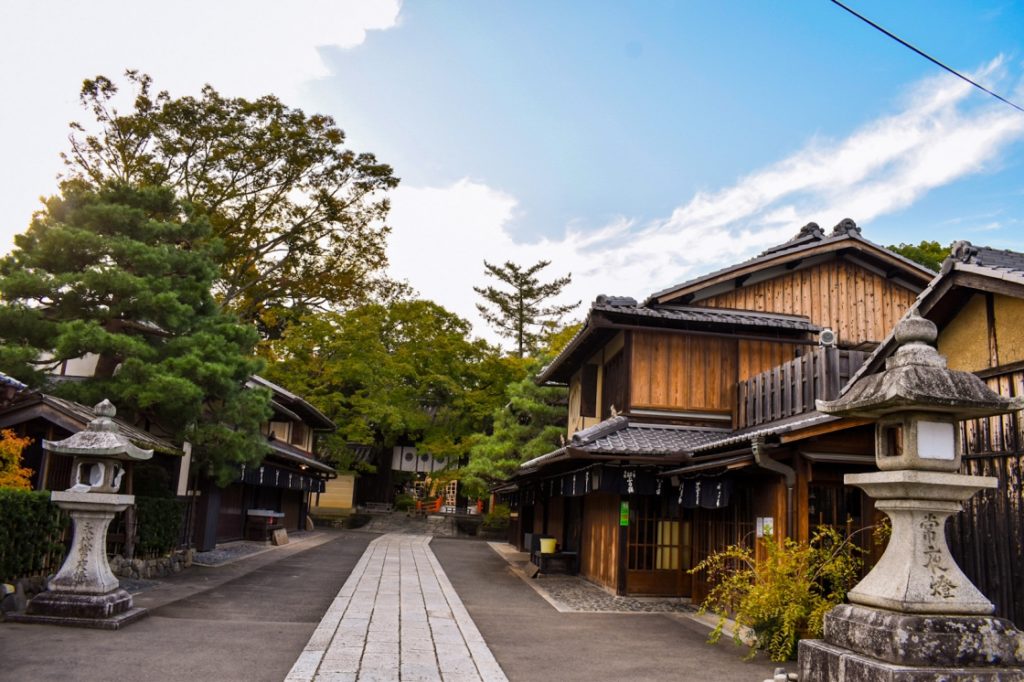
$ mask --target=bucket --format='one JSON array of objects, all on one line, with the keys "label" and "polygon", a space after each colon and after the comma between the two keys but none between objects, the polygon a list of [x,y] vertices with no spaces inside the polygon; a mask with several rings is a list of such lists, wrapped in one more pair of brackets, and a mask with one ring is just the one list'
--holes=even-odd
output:
[{"label": "bucket", "polygon": [[552,554],[556,552],[556,538],[540,538],[540,552],[543,554]]}]

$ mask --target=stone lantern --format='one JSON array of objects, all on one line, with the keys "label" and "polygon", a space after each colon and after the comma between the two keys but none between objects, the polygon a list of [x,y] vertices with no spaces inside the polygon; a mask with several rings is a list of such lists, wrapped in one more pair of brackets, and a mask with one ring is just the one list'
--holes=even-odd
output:
[{"label": "stone lantern", "polygon": [[877,472],[845,475],[845,484],[862,488],[890,518],[893,532],[884,554],[865,578],[847,594],[849,602],[825,614],[824,639],[800,641],[799,660],[802,682],[833,680],[1024,680],[1024,635],[1006,620],[990,617],[995,608],[962,572],[949,553],[945,531],[946,520],[978,491],[997,487],[997,478],[958,474],[962,452],[958,420],[1011,412],[1022,407],[1021,401],[996,394],[972,373],[950,370],[933,345],[937,337],[936,325],[913,312],[899,323],[894,333],[898,348],[886,362],[886,371],[859,379],[839,400],[817,402],[817,410],[830,415],[874,418]]},{"label": "stone lantern", "polygon": [[114,515],[134,503],[134,496],[118,494],[126,462],[146,460],[152,458],[152,450],[143,450],[135,446],[121,433],[112,418],[117,412],[109,401],[105,400],[94,408],[95,417],[86,429],[62,441],[43,441],[43,448],[51,452],[72,455],[72,485],[68,490],[51,492],[51,500],[70,515],[73,526],[72,546],[60,570],[48,583],[48,589],[31,600],[24,614],[17,617],[17,621],[116,629],[146,615],[146,610],[133,607],[132,596],[119,586],[119,582],[110,569],[106,554],[107,529]]}]

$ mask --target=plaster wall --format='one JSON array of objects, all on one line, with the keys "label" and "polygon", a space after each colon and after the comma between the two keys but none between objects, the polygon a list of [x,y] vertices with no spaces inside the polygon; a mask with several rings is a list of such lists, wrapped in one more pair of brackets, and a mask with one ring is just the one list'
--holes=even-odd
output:
[{"label": "plaster wall", "polygon": [[983,294],[975,294],[967,302],[956,317],[943,328],[938,337],[938,351],[946,357],[950,368],[963,371],[978,371],[989,368],[990,362],[988,343],[988,324],[985,299]]}]

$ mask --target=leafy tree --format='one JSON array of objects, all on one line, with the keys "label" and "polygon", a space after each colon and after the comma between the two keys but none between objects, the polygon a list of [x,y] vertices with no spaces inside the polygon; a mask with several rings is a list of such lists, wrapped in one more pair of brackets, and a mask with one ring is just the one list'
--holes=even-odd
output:
[{"label": "leafy tree", "polygon": [[285,332],[281,339],[265,343],[265,354],[270,360],[267,377],[301,394],[339,424],[339,431],[324,442],[326,453],[342,470],[353,467],[347,443],[373,444],[386,452],[401,439],[411,439],[421,452],[440,457],[463,457],[468,451],[467,437],[488,427],[490,418],[502,398],[505,385],[523,375],[517,361],[502,358],[498,350],[479,340],[469,340],[470,324],[433,302],[410,299],[389,305],[368,304],[344,313],[330,313],[310,316]]},{"label": "leafy tree", "polygon": [[480,434],[474,440],[468,464],[461,473],[463,488],[468,494],[482,496],[490,486],[513,475],[522,462],[557,449],[566,432],[566,411],[567,389],[559,387],[538,386],[533,378],[545,364],[549,363],[579,329],[579,325],[573,325],[547,337],[546,346],[538,357],[527,360],[526,368],[527,376],[506,386],[504,405],[494,412],[492,430],[488,435]]},{"label": "leafy tree", "polygon": [[90,405],[109,397],[123,414],[170,436],[191,441],[195,455],[224,483],[234,475],[234,463],[256,463],[265,452],[265,442],[259,432],[259,423],[269,416],[267,393],[243,388],[245,380],[261,366],[251,355],[258,334],[218,307],[209,290],[218,272],[214,260],[216,244],[205,216],[180,203],[168,188],[111,186],[96,192],[80,182],[70,181],[63,184],[63,196],[47,199],[45,211],[37,214],[27,232],[15,238],[16,249],[0,262],[0,370],[40,388],[67,359],[97,357],[95,375],[85,381],[53,383],[47,390]]},{"label": "leafy tree", "polygon": [[937,241],[922,240],[918,245],[902,243],[898,245],[891,245],[886,248],[935,271],[940,270],[942,263],[951,253],[951,247],[943,246]]},{"label": "leafy tree", "polygon": [[508,288],[504,290],[492,286],[474,287],[474,291],[484,298],[484,303],[477,303],[477,308],[485,321],[497,330],[500,335],[513,340],[517,355],[521,358],[534,351],[546,332],[552,331],[558,324],[563,316],[579,306],[580,302],[563,305],[543,305],[546,301],[557,296],[571,281],[571,274],[542,284],[536,274],[551,264],[542,260],[526,268],[509,261],[497,266],[484,261],[485,273]]},{"label": "leafy tree", "polygon": [[80,99],[94,119],[88,127],[73,122],[70,153],[64,156],[71,175],[97,187],[112,181],[131,187],[168,186],[207,217],[223,248],[216,256],[221,272],[215,283],[218,300],[247,320],[257,321],[265,335],[276,334],[307,311],[358,304],[375,295],[387,296],[402,288],[381,275],[386,264],[385,239],[389,229],[382,223],[390,207],[385,193],[398,185],[391,168],[370,154],[354,152],[344,147],[345,135],[332,118],[290,108],[271,95],[252,100],[225,97],[207,85],[198,97],[173,98],[165,91],[153,93],[150,76],[129,70],[125,76],[136,91],[131,112],[121,113],[112,105],[119,88],[106,76],[84,81]]},{"label": "leafy tree", "polygon": [[12,431],[4,428],[0,433],[0,488],[11,488],[27,490],[31,489],[30,481],[32,470],[21,466],[21,458],[23,450],[32,442],[30,438],[19,437]]}]

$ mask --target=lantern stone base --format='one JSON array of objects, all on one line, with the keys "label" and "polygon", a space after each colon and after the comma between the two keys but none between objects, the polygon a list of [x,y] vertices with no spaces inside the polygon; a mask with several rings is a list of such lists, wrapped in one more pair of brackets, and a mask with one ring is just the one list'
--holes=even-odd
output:
[{"label": "lantern stone base", "polygon": [[31,600],[24,614],[10,614],[7,620],[15,622],[60,625],[115,630],[138,620],[147,615],[148,611],[142,608],[134,607],[131,595],[123,589],[117,589],[103,595],[49,591],[41,593]]},{"label": "lantern stone base", "polygon": [[952,616],[909,614],[855,605],[840,605],[825,615],[823,640],[802,640],[799,644],[800,682],[859,682],[863,681],[908,682],[944,680],[950,682],[1024,682],[1024,634],[1006,620],[987,616]]}]

